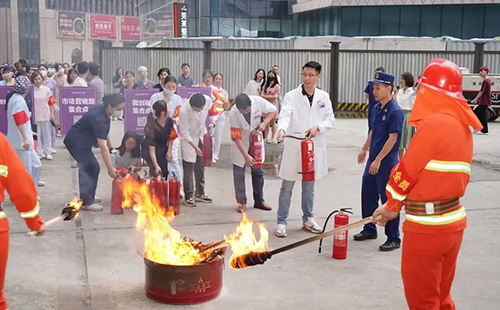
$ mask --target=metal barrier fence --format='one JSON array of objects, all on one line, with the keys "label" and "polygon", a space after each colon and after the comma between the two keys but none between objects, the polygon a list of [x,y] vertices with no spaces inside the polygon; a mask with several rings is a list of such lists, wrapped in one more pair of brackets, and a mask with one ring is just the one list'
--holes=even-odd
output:
[{"label": "metal barrier fence", "polygon": [[[230,97],[234,98],[238,93],[243,91],[248,81],[252,79],[257,69],[262,68],[267,72],[276,63],[280,69],[279,73],[282,83],[282,92],[288,91],[298,86],[301,82],[301,68],[307,61],[314,60],[322,64],[323,69],[319,87],[330,92],[330,72],[331,54],[330,50],[269,50],[235,49],[212,49],[211,56],[212,70],[223,74],[224,78],[223,87],[228,90]],[[410,72],[417,78],[427,62],[434,58],[445,58],[455,62],[458,66],[467,68],[472,72],[474,61],[474,53],[469,51],[428,52],[424,51],[374,51],[340,50],[339,61],[339,103],[362,103],[367,102],[363,91],[368,80],[372,79],[374,69],[379,66],[384,66],[387,72],[394,74],[396,78],[396,85],[399,85],[399,75],[406,71]],[[102,50],[101,59],[103,79],[106,85],[106,92],[112,92],[111,81],[117,67],[123,67],[125,71],[130,70],[137,74],[137,68],[142,65],[146,66],[149,70],[149,79],[157,81],[156,71],[162,67],[168,67],[177,78],[181,73],[181,64],[185,62],[189,63],[191,67],[191,74],[197,82],[201,81],[204,66],[203,59],[203,49],[180,49],[176,48],[142,49],[133,49],[111,48]],[[500,52],[484,52],[484,65],[488,66],[494,73],[500,66]]]}]

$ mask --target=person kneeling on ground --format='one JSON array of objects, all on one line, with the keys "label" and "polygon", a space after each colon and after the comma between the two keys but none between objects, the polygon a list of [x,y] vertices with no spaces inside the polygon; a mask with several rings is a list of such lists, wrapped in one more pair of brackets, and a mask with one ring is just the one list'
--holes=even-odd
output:
[{"label": "person kneeling on ground", "polygon": [[141,159],[140,144],[141,139],[136,133],[132,132],[127,132],[123,137],[121,145],[117,149],[112,152],[111,159],[112,164],[115,169],[126,169],[136,177],[137,177],[137,172],[141,170]]}]

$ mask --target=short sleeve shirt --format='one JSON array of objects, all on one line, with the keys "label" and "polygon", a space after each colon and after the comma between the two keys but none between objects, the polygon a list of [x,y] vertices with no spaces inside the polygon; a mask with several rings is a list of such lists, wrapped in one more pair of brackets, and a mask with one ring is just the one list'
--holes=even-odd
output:
[{"label": "short sleeve shirt", "polygon": [[162,154],[162,156],[167,153],[168,149],[168,143],[173,126],[173,122],[172,118],[167,118],[165,125],[160,132],[154,139],[151,139],[146,133],[146,139],[149,146],[154,146],[157,154]]},{"label": "short sleeve shirt", "polygon": [[178,84],[179,84],[184,87],[191,87],[194,85],[196,85],[196,83],[193,77],[192,76],[184,77],[184,75],[180,75],[177,80],[178,80]]},{"label": "short sleeve shirt", "polygon": [[154,88],[155,84],[151,81],[149,80],[144,84],[143,85],[141,81],[137,82],[137,89],[149,89]]},{"label": "short sleeve shirt", "polygon": [[20,95],[16,93],[13,93],[8,102],[7,115],[8,130],[7,137],[11,145],[14,149],[18,150],[22,149],[23,140],[16,123],[14,117],[17,113],[26,114],[25,118],[24,127],[26,135],[31,144],[31,148],[33,148],[33,136],[30,121],[31,113],[28,108],[27,104],[24,98]]},{"label": "short sleeve shirt", "polygon": [[35,122],[44,121],[50,121],[50,109],[49,100],[52,95],[51,90],[43,84],[40,88],[34,87],[34,94],[35,102],[34,106],[35,110]]},{"label": "short sleeve shirt", "polygon": [[97,139],[106,140],[110,130],[110,119],[107,115],[105,105],[99,104],[81,117],[80,120],[71,127],[65,139],[65,144],[69,147],[85,150],[90,150],[97,143]]},{"label": "short sleeve shirt", "polygon": [[488,79],[483,80],[482,86],[481,88],[482,96],[480,97],[478,105],[486,106],[490,106],[491,104],[491,81],[488,77]]},{"label": "short sleeve shirt", "polygon": [[122,156],[120,156],[119,152],[116,152],[111,155],[111,160],[114,167],[114,168],[119,169],[127,169],[131,166],[137,166],[141,164],[141,158],[139,157],[136,158],[132,157],[131,152],[128,152],[126,150]]},{"label": "short sleeve shirt", "polygon": [[404,117],[401,108],[397,105],[392,98],[382,109],[380,102],[373,107],[371,118],[371,124],[372,136],[370,146],[370,160],[374,160],[382,150],[391,133],[397,133],[398,137],[396,142],[393,147],[383,161],[398,161],[398,150],[400,143]]}]

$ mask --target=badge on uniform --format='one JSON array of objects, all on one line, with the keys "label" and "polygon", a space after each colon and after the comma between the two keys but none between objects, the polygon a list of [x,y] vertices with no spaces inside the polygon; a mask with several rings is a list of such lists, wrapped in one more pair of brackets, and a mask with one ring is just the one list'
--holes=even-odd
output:
[{"label": "badge on uniform", "polygon": [[383,115],[382,118],[383,121],[387,120],[386,119],[386,115]]},{"label": "badge on uniform", "polygon": [[318,104],[320,109],[325,108],[325,103],[322,101],[318,101]]}]

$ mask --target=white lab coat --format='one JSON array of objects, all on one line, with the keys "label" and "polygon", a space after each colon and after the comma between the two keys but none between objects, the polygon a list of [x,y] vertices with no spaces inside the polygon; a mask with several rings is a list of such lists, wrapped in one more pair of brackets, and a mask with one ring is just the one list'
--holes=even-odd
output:
[{"label": "white lab coat", "polygon": [[[197,154],[194,148],[190,144],[190,142],[194,142],[197,146],[200,139],[202,140],[204,135],[207,131],[205,124],[208,113],[212,105],[212,99],[205,95],[206,103],[203,110],[199,112],[195,112],[192,108],[188,100],[184,102],[180,110],[179,117],[179,133],[181,140],[181,151],[183,160],[190,163],[195,163]],[[217,118],[217,116],[210,117],[210,122],[214,124]]]},{"label": "white lab coat", "polygon": [[[281,109],[278,122],[278,130],[284,130],[287,135],[294,135],[300,137],[304,137],[304,132],[309,129],[315,126],[319,127],[318,135],[312,139],[314,141],[315,169],[315,179],[319,179],[327,175],[328,171],[326,141],[324,135],[327,131],[333,128],[335,120],[331,103],[328,93],[322,90],[316,88],[311,106],[307,97],[302,94],[302,84],[299,87],[287,93],[284,98]],[[280,178],[291,181],[302,180],[301,147],[301,141],[291,138],[285,138],[285,144],[279,174]]]},{"label": "white lab coat", "polygon": [[[250,138],[251,132],[256,129],[260,124],[260,118],[265,114],[276,111],[276,107],[268,101],[259,96],[248,96],[251,100],[251,109],[250,124],[247,123],[244,116],[235,105],[231,109],[229,114],[230,120],[231,130],[240,129],[242,140],[245,150],[249,150]],[[242,167],[245,165],[245,160],[243,156],[235,142],[231,143],[231,160],[233,164]],[[265,157],[265,151],[263,143],[262,156],[263,160]]]}]

